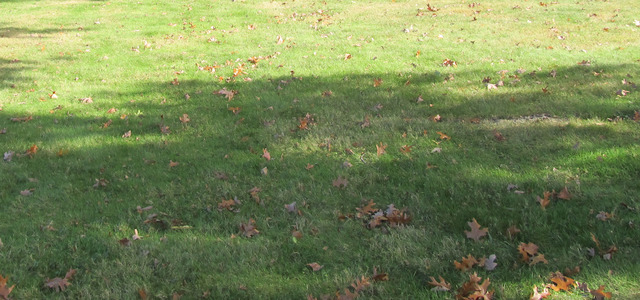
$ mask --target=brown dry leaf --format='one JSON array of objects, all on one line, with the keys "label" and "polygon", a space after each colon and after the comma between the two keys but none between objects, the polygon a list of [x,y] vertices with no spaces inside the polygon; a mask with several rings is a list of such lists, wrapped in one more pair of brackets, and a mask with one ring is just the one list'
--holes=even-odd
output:
[{"label": "brown dry leaf", "polygon": [[91,97],[86,97],[88,98],[81,98],[77,100],[84,104],[89,104],[93,103],[93,101]]},{"label": "brown dry leaf", "polygon": [[230,199],[228,200],[222,199],[220,203],[218,203],[218,211],[221,211],[225,209],[231,211],[235,208],[232,207],[237,203],[232,199]]},{"label": "brown dry leaf", "polygon": [[312,263],[307,264],[307,266],[311,267],[311,269],[315,272],[320,270],[324,267],[323,266],[315,262]]},{"label": "brown dry leaf", "polygon": [[121,245],[127,247],[125,246],[129,246],[131,245],[131,241],[127,238],[124,238],[118,241]]},{"label": "brown dry leaf", "polygon": [[568,277],[566,277],[559,272],[554,272],[552,276],[551,280],[554,284],[547,286],[549,287],[555,291],[568,291],[573,288],[576,284],[574,280]]},{"label": "brown dry leaf", "polygon": [[175,162],[171,160],[170,160],[169,164],[169,168],[171,168],[175,167],[179,165],[179,162]]},{"label": "brown dry leaf", "polygon": [[36,154],[38,150],[38,146],[34,144],[35,145],[32,145],[26,152],[26,156],[27,154],[30,158],[31,157]]},{"label": "brown dry leaf", "polygon": [[565,200],[569,200],[573,197],[571,193],[569,192],[567,187],[565,185],[564,189],[559,192],[556,196],[557,198]]},{"label": "brown dry leaf", "polygon": [[112,124],[112,120],[108,120],[107,122],[103,123],[102,128],[106,128],[110,126]]},{"label": "brown dry leaf", "polygon": [[345,188],[348,184],[348,180],[345,178],[341,176],[340,176],[335,180],[333,180],[333,186],[339,188]]},{"label": "brown dry leaf", "polygon": [[240,107],[230,107],[227,109],[236,115],[243,109]]},{"label": "brown dry leaf", "polygon": [[53,279],[47,279],[45,282],[44,286],[55,290],[59,292],[60,291],[64,291],[66,287],[67,287],[72,284],[68,282],[76,272],[76,270],[74,269],[70,269],[66,274],[64,278],[61,278],[57,277]]},{"label": "brown dry leaf", "polygon": [[493,131],[494,137],[497,141],[503,141],[507,139],[501,134],[501,133],[496,130]]},{"label": "brown dry leaf", "polygon": [[539,254],[534,257],[530,259],[529,264],[531,266],[540,263],[548,264],[548,262],[545,258],[543,254]]},{"label": "brown dry leaf", "polygon": [[105,113],[110,114],[117,112],[117,109],[113,108],[111,108]]},{"label": "brown dry leaf", "polygon": [[634,113],[633,120],[637,122],[640,121],[640,111],[635,111]]},{"label": "brown dry leaf", "polygon": [[344,60],[348,60],[352,58],[352,55],[348,53],[347,52],[344,56]]},{"label": "brown dry leaf", "polygon": [[533,294],[531,296],[529,300],[540,300],[548,297],[549,295],[550,297],[550,293],[547,287],[545,287],[541,294],[539,291],[537,286],[534,286],[533,290]]},{"label": "brown dry leaf", "polygon": [[302,232],[295,230],[293,231],[292,232],[292,236],[297,239],[302,239],[303,235]]},{"label": "brown dry leaf", "polygon": [[129,131],[125,132],[122,136],[122,138],[127,138],[131,137],[132,132],[131,131],[130,129]]},{"label": "brown dry leaf", "polygon": [[258,203],[260,202],[260,198],[258,194],[261,190],[261,189],[257,187],[254,187],[248,191],[253,199]]},{"label": "brown dry leaf", "polygon": [[251,219],[246,223],[247,224],[243,223],[240,225],[240,230],[244,236],[249,238],[260,233],[259,232],[256,228],[255,225],[255,220]]},{"label": "brown dry leaf", "polygon": [[374,209],[375,204],[372,199],[370,199],[368,204],[365,206],[361,208],[356,208],[357,212],[358,210],[357,217],[359,218],[363,218],[379,210],[375,208]]},{"label": "brown dry leaf", "polygon": [[31,196],[33,193],[33,189],[26,189],[21,191],[20,190],[20,195],[25,196]]},{"label": "brown dry leaf", "polygon": [[440,135],[440,139],[445,140],[449,140],[450,138],[449,136],[441,132],[438,132],[436,133]]},{"label": "brown dry leaf", "polygon": [[147,300],[148,298],[146,291],[143,289],[139,289],[138,292],[139,295],[141,300]]},{"label": "brown dry leaf", "polygon": [[33,117],[32,116],[29,116],[25,117],[14,117],[10,119],[13,122],[27,122],[33,119]]},{"label": "brown dry leaf", "polygon": [[467,257],[463,257],[461,262],[454,261],[454,265],[456,269],[460,270],[461,272],[465,272],[469,270],[475,265],[479,263],[473,256],[469,254]]},{"label": "brown dry leaf", "polygon": [[508,228],[506,232],[507,236],[511,239],[517,234],[521,232],[520,228],[519,230],[515,225],[512,225],[512,226]]},{"label": "brown dry leaf", "polygon": [[538,247],[537,245],[532,243],[524,244],[525,243],[520,243],[519,247],[518,245],[518,250],[519,252],[522,256],[522,261],[527,262],[529,262],[532,257],[538,253]]},{"label": "brown dry leaf", "polygon": [[401,152],[405,154],[407,154],[411,153],[411,148],[414,146],[410,145],[403,145],[400,149]]},{"label": "brown dry leaf", "polygon": [[549,205],[550,201],[549,197],[553,194],[552,193],[547,191],[545,191],[544,194],[544,198],[540,198],[538,195],[536,201],[540,203],[542,209],[544,210]]},{"label": "brown dry leaf", "polygon": [[363,121],[358,123],[359,124],[361,128],[365,128],[370,126],[371,125],[370,121],[370,117],[369,116],[365,116],[364,120]]},{"label": "brown dry leaf", "polygon": [[372,279],[375,281],[388,281],[389,279],[389,277],[387,273],[378,273],[378,271],[376,267],[375,268],[374,266]]},{"label": "brown dry leaf", "polygon": [[480,238],[481,238],[487,235],[489,229],[485,228],[481,228],[480,223],[479,225],[474,217],[473,220],[474,221],[466,223],[468,224],[468,225],[471,229],[471,231],[465,231],[467,238],[475,240],[476,242],[480,240]]},{"label": "brown dry leaf", "polygon": [[263,148],[263,153],[262,157],[263,157],[268,161],[272,160],[271,159],[270,153],[268,152],[267,148]]},{"label": "brown dry leaf", "polygon": [[189,118],[188,114],[183,114],[179,119],[182,123],[186,123],[190,122],[190,118]]},{"label": "brown dry leaf", "polygon": [[217,91],[214,91],[214,94],[218,94],[223,95],[229,100],[227,101],[231,101],[233,98],[238,92],[239,91],[234,90],[228,90],[225,88],[222,89]]},{"label": "brown dry leaf", "polygon": [[595,300],[604,300],[605,298],[608,299],[612,297],[612,293],[610,292],[606,292],[604,291],[605,287],[604,285],[600,285],[598,290],[590,290],[590,292],[594,297]]},{"label": "brown dry leaf", "polygon": [[7,287],[6,284],[9,277],[3,277],[4,276],[0,275],[0,299],[5,300],[11,299],[8,297],[11,292],[15,286],[15,285],[10,286],[12,287]]},{"label": "brown dry leaf", "polygon": [[373,86],[375,87],[379,87],[382,83],[384,81],[380,78],[377,78],[373,80],[374,82]]},{"label": "brown dry leaf", "polygon": [[134,235],[132,236],[132,240],[138,240],[142,239],[142,236],[140,236],[137,229],[134,229]]},{"label": "brown dry leaf", "polygon": [[333,92],[330,90],[325,90],[327,91],[323,91],[322,94],[323,97],[329,97],[333,95]]},{"label": "brown dry leaf", "polygon": [[439,276],[439,281],[436,281],[434,277],[430,277],[431,281],[427,283],[433,286],[435,286],[430,290],[435,291],[450,291],[451,289],[451,284],[445,281],[442,277],[443,276]]},{"label": "brown dry leaf", "polygon": [[293,202],[289,204],[285,204],[284,206],[287,211],[287,212],[294,213],[297,211],[296,202],[295,200],[294,202]]},{"label": "brown dry leaf", "polygon": [[488,291],[488,287],[490,284],[490,279],[488,278],[483,281],[482,284],[479,284],[482,278],[478,277],[476,273],[469,275],[469,281],[465,282],[458,290],[458,294],[456,295],[456,299],[493,299],[493,291]]},{"label": "brown dry leaf", "polygon": [[381,156],[381,155],[385,154],[386,151],[385,150],[387,146],[388,145],[383,145],[383,144],[381,141],[379,145],[376,145],[377,155],[377,156]]}]

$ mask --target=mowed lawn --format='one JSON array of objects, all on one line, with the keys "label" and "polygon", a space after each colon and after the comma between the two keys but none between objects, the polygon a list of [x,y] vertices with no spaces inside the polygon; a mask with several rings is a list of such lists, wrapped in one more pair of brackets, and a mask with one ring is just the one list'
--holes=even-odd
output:
[{"label": "mowed lawn", "polygon": [[0,173],[0,299],[447,299],[632,299],[640,297],[640,90],[640,5],[635,1],[383,1],[115,0],[29,1],[0,1]]}]

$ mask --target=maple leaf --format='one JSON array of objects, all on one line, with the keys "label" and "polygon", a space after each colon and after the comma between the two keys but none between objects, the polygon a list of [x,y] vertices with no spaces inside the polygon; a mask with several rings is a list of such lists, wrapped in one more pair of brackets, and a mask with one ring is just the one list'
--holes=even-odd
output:
[{"label": "maple leaf", "polygon": [[598,290],[590,290],[590,292],[594,297],[594,299],[599,300],[604,300],[605,298],[608,299],[612,297],[612,293],[610,292],[606,292],[604,291],[605,287],[604,285],[600,285]]},{"label": "maple leaf", "polygon": [[268,152],[267,148],[263,148],[263,153],[262,157],[263,157],[268,161],[272,160],[271,159],[270,153]]},{"label": "maple leaf", "polygon": [[465,272],[472,268],[475,265],[479,263],[477,259],[471,255],[470,254],[466,257],[463,257],[461,262],[454,261],[454,265],[456,269],[460,270],[461,272]]},{"label": "maple leaf", "polygon": [[323,266],[315,262],[312,263],[307,264],[307,266],[308,266],[315,272],[320,270],[324,267]]},{"label": "maple leaf", "polygon": [[568,190],[566,186],[565,185],[564,189],[559,192],[556,196],[557,198],[565,200],[569,200],[573,197],[572,196]]},{"label": "maple leaf", "polygon": [[431,281],[427,283],[433,286],[435,286],[430,290],[435,291],[450,291],[451,289],[451,284],[445,281],[442,277],[443,276],[439,276],[439,281],[436,281],[434,277],[430,276]]},{"label": "maple leaf", "polygon": [[379,145],[376,145],[377,155],[377,156],[381,156],[382,155],[386,152],[385,150],[387,146],[388,145],[383,145],[383,144],[381,141]]},{"label": "maple leaf", "polygon": [[480,240],[480,238],[481,238],[487,235],[489,229],[485,228],[481,228],[480,223],[479,225],[474,217],[473,220],[474,221],[466,223],[468,224],[468,225],[471,229],[471,231],[465,231],[467,238],[475,240],[476,242]]},{"label": "maple leaf", "polygon": [[333,180],[333,183],[332,183],[334,187],[343,188],[344,188],[348,185],[348,181],[347,179],[342,177],[343,176],[339,176],[336,180]]},{"label": "maple leaf", "polygon": [[545,287],[541,294],[540,293],[537,286],[534,286],[533,290],[533,294],[531,295],[530,300],[540,300],[549,296],[550,296],[550,292],[549,292],[548,288]]},{"label": "maple leaf", "polygon": [[55,290],[59,292],[59,291],[63,291],[70,285],[69,281],[76,272],[76,270],[74,269],[70,269],[66,274],[64,278],[61,278],[57,277],[49,280],[49,279],[46,280],[44,286]]},{"label": "maple leaf", "polygon": [[480,285],[479,283],[482,278],[478,277],[476,273],[469,275],[469,281],[465,282],[458,290],[458,294],[456,295],[456,299],[493,299],[493,291],[488,291],[488,287],[490,283],[490,278],[485,279]]},{"label": "maple leaf", "polygon": [[0,276],[0,299],[4,300],[8,300],[9,299],[9,295],[15,286],[16,285],[12,285],[12,286],[7,288],[6,285],[7,281],[9,277],[3,277],[1,274]]},{"label": "maple leaf", "polygon": [[247,224],[243,223],[240,225],[240,230],[244,236],[249,238],[260,233],[259,232],[256,228],[255,225],[255,220],[251,219],[246,223]]}]

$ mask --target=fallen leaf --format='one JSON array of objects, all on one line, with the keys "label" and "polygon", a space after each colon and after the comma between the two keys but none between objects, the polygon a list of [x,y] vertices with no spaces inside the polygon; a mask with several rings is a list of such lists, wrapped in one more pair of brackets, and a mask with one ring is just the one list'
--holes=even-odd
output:
[{"label": "fallen leaf", "polygon": [[32,156],[36,154],[38,150],[38,146],[34,144],[35,145],[33,145],[26,151],[26,155],[30,156],[28,157],[34,157]]},{"label": "fallen leaf", "polygon": [[9,162],[11,161],[15,153],[14,151],[9,151],[5,152],[3,156],[3,160]]},{"label": "fallen leaf", "polygon": [[595,300],[599,300],[608,299],[612,297],[612,293],[610,292],[606,292],[604,291],[605,287],[604,285],[600,285],[598,290],[590,290],[590,292],[594,297]]},{"label": "fallen leaf", "polygon": [[9,296],[15,286],[16,285],[12,285],[12,286],[7,288],[6,284],[9,277],[3,277],[1,274],[0,276],[0,299],[6,300],[10,299]]},{"label": "fallen leaf", "polygon": [[125,246],[129,246],[131,245],[131,241],[127,238],[124,238],[118,241],[121,245],[127,247]]},{"label": "fallen leaf", "polygon": [[234,90],[227,90],[226,87],[222,89],[214,92],[214,94],[218,94],[223,95],[229,100],[227,101],[231,101],[233,98],[238,92],[239,91]]},{"label": "fallen leaf", "polygon": [[538,247],[536,244],[530,243],[527,244],[522,243],[518,246],[518,250],[521,255],[522,255],[521,259],[525,262],[529,262],[532,257],[538,253]]},{"label": "fallen leaf", "polygon": [[497,258],[495,254],[491,254],[485,261],[484,263],[484,267],[487,271],[491,271],[495,269],[497,266],[498,265],[495,261]]},{"label": "fallen leaf", "polygon": [[436,133],[440,135],[440,139],[443,140],[449,140],[450,138],[449,136],[443,133],[438,131],[438,132]]},{"label": "fallen leaf", "polygon": [[137,229],[134,229],[134,235],[132,236],[132,240],[139,240],[143,238],[139,235],[139,234]]},{"label": "fallen leaf", "polygon": [[451,284],[447,282],[440,276],[439,277],[439,281],[436,281],[434,277],[430,276],[431,281],[427,283],[433,286],[434,286],[431,290],[436,292],[440,291],[444,291],[444,292],[452,290],[451,289]]},{"label": "fallen leaf", "polygon": [[246,223],[242,223],[240,226],[240,230],[244,236],[249,238],[260,233],[259,232],[256,228],[255,225],[255,220],[251,219]]},{"label": "fallen leaf", "polygon": [[566,277],[559,272],[554,272],[552,276],[551,280],[554,284],[547,286],[549,287],[555,291],[568,291],[573,288],[576,284],[574,280],[568,277]]},{"label": "fallen leaf", "polygon": [[467,238],[472,239],[477,242],[478,241],[483,237],[487,235],[489,229],[485,228],[481,228],[480,223],[479,225],[474,217],[472,222],[467,222],[468,225],[471,229],[471,231],[465,231]]},{"label": "fallen leaf", "polygon": [[375,87],[379,87],[382,83],[384,81],[380,78],[377,78],[373,80],[374,82],[373,86]]},{"label": "fallen leaf", "polygon": [[405,154],[407,154],[411,153],[411,148],[414,146],[410,145],[403,145],[400,149],[401,152]]},{"label": "fallen leaf", "polygon": [[307,264],[307,266],[311,267],[311,269],[315,272],[321,270],[324,266],[317,264],[319,263],[314,262],[312,263]]},{"label": "fallen leaf", "polygon": [[171,168],[175,167],[179,165],[179,162],[175,162],[171,160],[170,160],[169,164],[169,168]]},{"label": "fallen leaf", "polygon": [[20,195],[25,196],[31,196],[33,192],[32,191],[31,189],[28,189],[20,191]]},{"label": "fallen leaf", "polygon": [[543,193],[543,197],[545,198],[540,198],[538,195],[536,201],[539,202],[542,208],[542,209],[546,209],[550,202],[550,196],[553,194],[550,192],[546,191]]},{"label": "fallen leaf", "polygon": [[138,292],[139,295],[141,300],[147,300],[148,298],[146,291],[143,289],[139,289]]},{"label": "fallen leaf", "polygon": [[296,205],[296,201],[293,202],[289,204],[285,204],[284,206],[287,211],[287,212],[294,213],[297,211]]},{"label": "fallen leaf", "polygon": [[564,189],[559,192],[556,196],[557,198],[566,200],[570,200],[572,197],[571,193],[568,190],[566,186],[565,185]]},{"label": "fallen leaf", "polygon": [[77,100],[84,104],[89,104],[93,103],[93,99],[90,97],[86,97],[88,98],[81,98]]},{"label": "fallen leaf", "polygon": [[302,239],[303,235],[300,231],[294,230],[293,232],[292,230],[292,235],[295,239],[299,240]]},{"label": "fallen leaf", "polygon": [[58,277],[51,279],[47,279],[44,286],[55,290],[59,292],[59,291],[63,291],[70,285],[69,281],[76,272],[76,270],[74,269],[70,269],[66,274],[64,278],[60,278]]},{"label": "fallen leaf", "polygon": [[263,157],[268,161],[272,160],[271,159],[270,153],[268,152],[267,148],[263,148],[263,153],[262,157]]},{"label": "fallen leaf", "polygon": [[517,234],[521,232],[520,228],[519,230],[515,225],[512,225],[512,226],[508,228],[506,232],[508,237],[511,239]]},{"label": "fallen leaf", "polygon": [[389,279],[389,277],[387,273],[378,273],[378,271],[376,267],[375,268],[374,266],[372,279],[375,281],[388,281]]},{"label": "fallen leaf", "polygon": [[600,211],[596,216],[596,218],[602,221],[606,221],[612,218],[613,216],[613,215],[607,212]]},{"label": "fallen leaf", "polygon": [[545,258],[543,254],[539,254],[534,257],[530,259],[529,264],[531,266],[540,263],[548,264],[548,262]]},{"label": "fallen leaf", "polygon": [[388,145],[383,145],[382,141],[381,143],[380,141],[379,145],[376,145],[377,155],[377,156],[381,156],[381,155],[385,154],[386,151],[385,150],[387,146]]},{"label": "fallen leaf", "polygon": [[533,294],[531,296],[529,300],[540,300],[548,297],[549,295],[550,297],[550,293],[548,289],[548,288],[545,287],[541,294],[539,291],[537,286],[534,286],[533,290]]},{"label": "fallen leaf", "polygon": [[117,112],[117,109],[113,108],[111,108],[105,113],[111,114]]},{"label": "fallen leaf", "polygon": [[127,138],[131,137],[132,132],[131,131],[130,129],[129,131],[125,132],[122,136],[122,138]]},{"label": "fallen leaf", "polygon": [[345,188],[348,184],[348,180],[345,178],[341,176],[340,175],[337,179],[333,180],[333,186],[339,188]]},{"label": "fallen leaf", "polygon": [[28,116],[26,117],[14,117],[9,119],[13,122],[27,122],[33,119],[33,117],[32,116]]},{"label": "fallen leaf", "polygon": [[186,123],[190,122],[190,118],[189,118],[188,114],[183,114],[179,119],[182,123]]},{"label": "fallen leaf", "polygon": [[507,139],[501,134],[501,133],[496,130],[493,131],[494,137],[497,141],[503,141]]},{"label": "fallen leaf", "polygon": [[456,269],[460,270],[461,272],[465,272],[469,270],[475,265],[479,263],[478,260],[471,255],[470,254],[466,257],[463,257],[461,261],[462,262],[454,261],[454,265]]}]

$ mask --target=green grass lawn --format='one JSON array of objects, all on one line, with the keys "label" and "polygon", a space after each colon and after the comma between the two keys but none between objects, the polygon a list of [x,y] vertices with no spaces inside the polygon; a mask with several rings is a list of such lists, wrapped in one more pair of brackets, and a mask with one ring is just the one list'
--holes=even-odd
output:
[{"label": "green grass lawn", "polygon": [[[0,2],[0,152],[5,154],[0,166],[0,277],[0,299],[332,299],[448,299],[470,297],[473,292],[497,299],[529,299],[535,287],[551,286],[549,299],[592,299],[600,286],[615,299],[640,298],[640,89],[640,5],[634,1],[389,1],[216,1],[122,1],[12,1]],[[466,235],[474,218],[487,232],[476,241]],[[497,266],[472,262],[468,254],[478,259],[495,255]],[[442,292],[428,282],[441,277],[451,285]],[[538,251],[522,249],[531,242]]]}]

